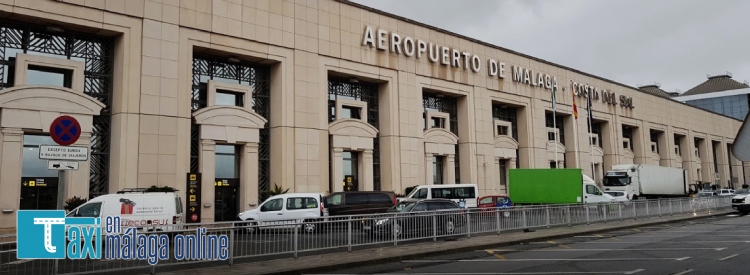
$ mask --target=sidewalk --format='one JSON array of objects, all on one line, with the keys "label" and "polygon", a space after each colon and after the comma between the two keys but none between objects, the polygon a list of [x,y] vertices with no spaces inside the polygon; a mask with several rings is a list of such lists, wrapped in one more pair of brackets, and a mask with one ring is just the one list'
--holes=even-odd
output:
[{"label": "sidewalk", "polygon": [[239,264],[232,266],[225,265],[217,267],[190,269],[168,272],[161,272],[157,270],[157,275],[176,275],[180,274],[203,275],[220,274],[224,275],[245,274],[296,274],[320,272],[326,272],[343,268],[425,257],[435,255],[456,252],[462,252],[495,248],[499,246],[531,242],[538,242],[584,234],[593,234],[616,230],[695,219],[724,215],[735,212],[730,209],[695,215],[687,214],[671,216],[644,218],[636,220],[613,221],[588,225],[567,226],[548,229],[539,227],[535,232],[512,232],[495,235],[475,236],[450,242],[430,242],[366,249],[349,252],[327,253],[311,256],[303,256],[296,259],[288,258]]}]

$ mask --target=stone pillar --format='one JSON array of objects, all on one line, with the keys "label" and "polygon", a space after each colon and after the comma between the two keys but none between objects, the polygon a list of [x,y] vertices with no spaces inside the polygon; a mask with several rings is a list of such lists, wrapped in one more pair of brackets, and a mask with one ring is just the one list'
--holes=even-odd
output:
[{"label": "stone pillar", "polygon": [[[455,156],[454,154],[450,154],[446,157],[447,161],[444,164],[444,183],[447,184],[455,184]],[[464,178],[463,175],[462,178]]]},{"label": "stone pillar", "polygon": [[255,207],[259,204],[258,181],[259,168],[258,163],[258,143],[246,143],[243,147],[241,158],[240,169],[239,206],[240,211]]},{"label": "stone pillar", "polygon": [[3,191],[0,194],[0,210],[13,210],[13,213],[8,213],[0,212],[0,228],[15,228],[16,224],[16,212],[20,207],[20,199],[21,179],[23,152],[23,130],[16,128],[4,128],[0,130],[2,143],[0,145],[0,171],[4,171],[0,175],[0,187]]},{"label": "stone pillar", "polygon": [[433,176],[433,170],[432,172],[433,166],[433,154],[429,153],[426,153],[424,163],[425,161],[425,184],[426,184],[430,185],[434,183]]},{"label": "stone pillar", "polygon": [[359,172],[359,181],[363,184],[359,188],[360,191],[374,191],[374,187],[373,154],[373,150],[367,149],[361,153],[362,157],[361,168]]},{"label": "stone pillar", "polygon": [[[515,169],[517,164],[517,158],[511,158],[509,161],[508,165],[508,169]],[[497,164],[499,168],[499,163],[497,163]]]},{"label": "stone pillar", "polygon": [[[214,216],[215,188],[215,153],[216,143],[212,140],[201,140],[200,163],[200,170],[202,174],[201,191],[201,200],[200,204],[201,210],[201,223],[209,223],[214,222],[215,218]],[[204,205],[210,205],[210,207],[204,207]]]},{"label": "stone pillar", "polygon": [[727,162],[729,162],[727,146],[725,142],[718,142],[718,148],[714,147],[716,151],[718,171],[720,176],[720,186],[727,188],[729,187],[729,181],[731,180],[731,176],[729,167],[731,164]]},{"label": "stone pillar", "polygon": [[[70,198],[74,196],[78,196],[82,198],[89,198],[89,186],[91,154],[90,142],[91,138],[91,133],[82,133],[78,141],[73,146],[84,146],[89,148],[89,160],[79,162],[79,170],[71,170],[68,174],[67,179],[66,193],[64,199]],[[121,190],[109,190],[110,193],[114,193]]]},{"label": "stone pillar", "polygon": [[332,164],[330,178],[333,180],[331,193],[344,191],[342,184],[344,179],[343,172],[343,148],[333,148],[331,154],[333,162]]},{"label": "stone pillar", "polygon": [[561,168],[559,169],[565,168],[565,161],[558,161],[556,165],[557,165],[557,168]]}]

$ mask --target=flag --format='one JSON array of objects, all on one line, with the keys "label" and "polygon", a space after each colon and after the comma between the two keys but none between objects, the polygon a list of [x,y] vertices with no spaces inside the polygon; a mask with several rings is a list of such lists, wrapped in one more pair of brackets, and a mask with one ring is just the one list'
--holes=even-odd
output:
[{"label": "flag", "polygon": [[578,113],[577,106],[575,98],[575,93],[574,89],[571,89],[571,92],[573,100],[573,114],[575,119],[579,118],[578,117]]},{"label": "flag", "polygon": [[556,110],[556,89],[553,85],[553,88],[551,90],[551,96],[552,106],[553,110]]},{"label": "flag", "polygon": [[593,120],[592,113],[591,96],[587,96],[587,106],[588,118]]}]

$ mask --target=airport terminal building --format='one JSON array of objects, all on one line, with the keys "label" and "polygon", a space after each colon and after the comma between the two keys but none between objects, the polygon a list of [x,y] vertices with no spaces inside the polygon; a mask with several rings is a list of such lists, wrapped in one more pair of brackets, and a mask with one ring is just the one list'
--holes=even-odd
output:
[{"label": "airport terminal building", "polygon": [[[0,0],[0,191],[0,227],[12,226],[18,209],[54,209],[57,197],[90,197],[135,187],[166,186],[180,189],[188,218],[204,222],[234,220],[237,213],[257,204],[264,191],[278,186],[291,192],[333,192],[345,190],[391,190],[402,194],[406,187],[424,184],[477,183],[482,195],[506,193],[508,169],[561,167],[579,168],[600,183],[604,171],[617,164],[649,164],[687,168],[689,181],[739,187],[747,181],[746,167],[731,155],[732,142],[742,122],[609,80],[343,0]],[[73,146],[89,147],[88,158],[68,173],[66,194],[57,194],[58,171],[48,167],[48,160],[39,158],[39,145],[54,145],[49,132],[52,121],[65,114],[80,121],[82,135]],[[591,124],[586,101],[591,99]]]}]

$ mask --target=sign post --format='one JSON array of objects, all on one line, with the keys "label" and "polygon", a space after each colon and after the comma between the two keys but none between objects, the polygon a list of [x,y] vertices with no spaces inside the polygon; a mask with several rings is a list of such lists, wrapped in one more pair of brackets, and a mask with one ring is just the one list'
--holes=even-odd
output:
[{"label": "sign post", "polygon": [[48,162],[48,169],[59,170],[58,175],[59,179],[58,184],[57,209],[63,210],[66,197],[67,173],[68,170],[78,170],[78,165],[77,161],[86,161],[88,158],[88,147],[72,147],[68,146],[78,141],[81,133],[81,127],[78,121],[74,118],[70,116],[60,116],[51,123],[49,132],[51,137],[59,146],[40,146],[40,159],[57,160]]},{"label": "sign post", "polygon": [[188,173],[187,176],[187,208],[186,214],[187,223],[200,223],[201,215],[201,173]]}]

